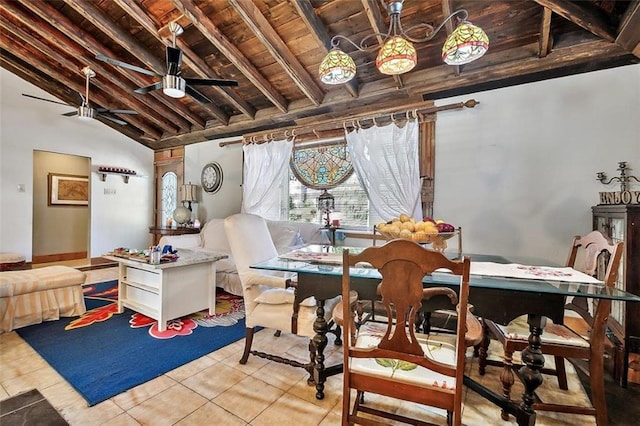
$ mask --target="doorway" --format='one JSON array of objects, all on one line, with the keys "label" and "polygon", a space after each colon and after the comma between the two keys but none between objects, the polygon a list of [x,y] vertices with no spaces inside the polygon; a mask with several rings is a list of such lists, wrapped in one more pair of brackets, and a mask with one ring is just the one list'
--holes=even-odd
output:
[{"label": "doorway", "polygon": [[91,159],[87,157],[34,150],[33,161],[33,195],[32,264],[39,267],[43,264],[62,263],[72,266],[90,265],[90,185]]}]

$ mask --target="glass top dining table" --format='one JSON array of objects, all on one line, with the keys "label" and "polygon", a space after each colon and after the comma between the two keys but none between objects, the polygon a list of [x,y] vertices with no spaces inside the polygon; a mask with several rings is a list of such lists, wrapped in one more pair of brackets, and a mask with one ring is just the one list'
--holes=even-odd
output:
[{"label": "glass top dining table", "polygon": [[[547,317],[559,324],[563,323],[565,299],[571,295],[592,299],[607,299],[640,303],[640,296],[611,287],[589,277],[580,282],[583,276],[576,272],[577,281],[568,281],[573,278],[571,274],[549,274],[546,279],[543,273],[532,278],[488,275],[486,265],[507,265],[512,263],[502,256],[482,254],[463,254],[471,259],[471,268],[469,302],[474,306],[474,314],[504,325],[521,315],[526,315],[531,331],[524,369],[525,392],[520,403],[504,398],[466,376],[464,384],[514,416],[519,425],[530,425],[535,423],[535,412],[532,406],[535,390],[542,382],[541,370],[544,365],[544,357],[540,349],[540,337]],[[325,368],[323,351],[327,343],[327,324],[324,318],[324,301],[341,294],[342,250],[362,251],[365,247],[353,247],[309,246],[253,265],[252,269],[297,273],[296,302],[314,296],[317,302],[317,318],[313,328],[318,331],[314,339],[317,349],[314,377],[317,399],[324,399],[324,383],[330,375],[342,372],[342,364]],[[350,269],[351,285],[362,300],[377,300],[376,289],[381,277],[377,270],[366,265],[357,265]],[[459,285],[459,278],[444,271],[436,271],[423,279],[425,287],[440,286],[450,287],[455,291]],[[567,269],[543,265],[539,262],[533,261],[526,266],[536,265],[553,272]],[[478,267],[482,266],[483,274],[474,274],[474,264]]]}]

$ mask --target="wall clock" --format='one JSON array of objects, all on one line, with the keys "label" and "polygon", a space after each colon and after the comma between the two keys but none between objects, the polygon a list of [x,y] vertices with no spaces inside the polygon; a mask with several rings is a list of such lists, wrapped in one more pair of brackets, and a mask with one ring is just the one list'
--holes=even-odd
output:
[{"label": "wall clock", "polygon": [[222,184],[223,178],[223,174],[222,170],[220,166],[217,162],[212,162],[205,165],[202,170],[201,177],[201,183],[204,191],[209,193],[213,193],[217,192],[220,188]]}]

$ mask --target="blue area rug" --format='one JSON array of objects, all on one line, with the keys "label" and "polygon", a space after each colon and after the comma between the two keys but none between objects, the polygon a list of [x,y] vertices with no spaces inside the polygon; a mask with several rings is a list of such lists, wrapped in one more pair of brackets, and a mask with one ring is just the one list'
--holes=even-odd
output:
[{"label": "blue area rug", "polygon": [[117,280],[86,286],[84,291],[87,313],[79,318],[66,318],[18,329],[17,333],[29,344],[62,376],[83,396],[90,406],[98,403],[243,338],[245,333],[244,310],[241,298],[225,293],[219,289],[216,300],[216,315],[211,316],[205,311],[169,322],[166,332],[158,332],[156,321],[127,309],[121,314],[116,314]]}]

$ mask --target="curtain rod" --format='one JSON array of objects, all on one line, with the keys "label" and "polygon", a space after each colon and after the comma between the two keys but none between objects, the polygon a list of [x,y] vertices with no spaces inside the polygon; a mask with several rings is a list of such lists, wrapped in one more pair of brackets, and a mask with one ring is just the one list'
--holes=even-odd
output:
[{"label": "curtain rod", "polygon": [[272,132],[261,132],[244,135],[242,140],[220,142],[218,146],[222,147],[230,145],[252,143],[263,143],[278,139],[300,136],[304,134],[308,135],[313,134],[319,139],[319,132],[335,131],[349,127],[355,128],[359,126],[361,121],[373,121],[376,125],[375,120],[389,120],[393,121],[413,118],[415,119],[422,115],[426,115],[436,113],[442,111],[469,108],[473,108],[481,102],[471,99],[464,102],[421,108],[382,113],[377,115],[363,114],[352,116],[344,120],[335,120],[313,125],[300,126],[286,129],[277,129]]}]

